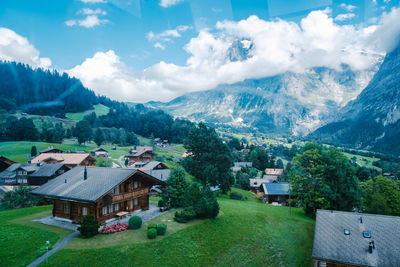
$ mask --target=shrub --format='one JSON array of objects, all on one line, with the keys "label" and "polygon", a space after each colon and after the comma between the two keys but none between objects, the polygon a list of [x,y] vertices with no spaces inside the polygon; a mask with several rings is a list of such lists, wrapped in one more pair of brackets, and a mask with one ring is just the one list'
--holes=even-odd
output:
[{"label": "shrub", "polygon": [[97,233],[98,235],[98,230],[100,226],[95,217],[91,216],[85,216],[80,223],[80,227],[78,227],[78,231],[80,231],[80,234],[85,237],[91,237],[96,235]]},{"label": "shrub", "polygon": [[161,198],[158,202],[158,207],[165,207],[165,201],[162,199]]},{"label": "shrub", "polygon": [[151,228],[147,230],[147,237],[150,239],[155,239],[157,235],[157,229],[155,228]]},{"label": "shrub", "polygon": [[157,227],[157,235],[163,235],[165,234],[167,229],[167,225],[165,224],[158,224]]},{"label": "shrub", "polygon": [[157,224],[149,224],[148,227],[148,229],[157,229]]},{"label": "shrub", "polygon": [[230,194],[230,198],[232,199],[239,200],[247,200],[247,198],[236,192],[231,192]]},{"label": "shrub", "polygon": [[196,217],[196,213],[193,207],[191,206],[185,208],[180,212],[176,212],[175,215],[174,220],[178,222],[179,223],[185,223],[191,220]]},{"label": "shrub", "polygon": [[142,219],[138,216],[134,216],[130,218],[128,224],[129,224],[129,228],[132,229],[139,229],[141,227],[142,223]]}]

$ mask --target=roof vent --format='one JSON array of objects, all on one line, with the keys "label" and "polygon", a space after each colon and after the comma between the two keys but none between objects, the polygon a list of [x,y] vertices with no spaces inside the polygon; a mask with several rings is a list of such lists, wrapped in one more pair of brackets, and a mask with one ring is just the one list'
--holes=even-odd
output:
[{"label": "roof vent", "polygon": [[67,179],[65,179],[65,183],[67,183]]},{"label": "roof vent", "polygon": [[344,235],[350,235],[350,230],[348,229],[344,229]]},{"label": "roof vent", "polygon": [[363,231],[363,237],[366,238],[371,238],[371,233],[368,231]]},{"label": "roof vent", "polygon": [[84,180],[87,180],[87,169],[85,165],[84,174]]},{"label": "roof vent", "polygon": [[362,225],[363,221],[362,217],[360,217],[360,218],[360,222]]},{"label": "roof vent", "polygon": [[373,240],[369,242],[369,248],[368,246],[369,253],[372,253],[373,251],[373,249],[375,249],[374,241]]}]

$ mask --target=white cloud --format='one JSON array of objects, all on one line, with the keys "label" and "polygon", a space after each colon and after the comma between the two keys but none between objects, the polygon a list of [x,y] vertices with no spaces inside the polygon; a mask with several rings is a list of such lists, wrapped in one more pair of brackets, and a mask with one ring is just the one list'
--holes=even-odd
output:
[{"label": "white cloud", "polygon": [[40,52],[24,37],[7,28],[0,28],[0,60],[21,62],[36,67],[48,68],[51,64],[51,59],[44,57],[40,57]]},{"label": "white cloud", "polygon": [[343,3],[339,5],[341,8],[347,11],[351,12],[358,7],[355,6],[350,4],[348,4]]},{"label": "white cloud", "polygon": [[88,28],[92,28],[99,25],[108,23],[109,21],[105,19],[98,19],[100,18],[96,15],[89,15],[84,18],[85,19],[79,20],[71,20],[65,21],[65,24],[68,26],[75,26],[75,25],[84,27]]},{"label": "white cloud", "polygon": [[108,1],[104,0],[80,0],[81,2],[89,4],[101,3],[105,3]]},{"label": "white cloud", "polygon": [[166,8],[177,4],[184,1],[185,0],[161,0],[159,4],[162,7]]},{"label": "white cloud", "polygon": [[94,9],[87,8],[83,8],[77,12],[79,13],[77,14],[92,15],[97,15],[97,14],[101,15],[105,15],[107,14],[106,11],[101,10],[100,8]]},{"label": "white cloud", "polygon": [[165,43],[169,42],[173,42],[171,38],[177,38],[181,37],[181,33],[182,33],[192,28],[191,26],[187,25],[180,25],[173,29],[169,29],[157,34],[151,31],[146,35],[146,38],[151,42],[155,42],[154,47],[159,48],[160,48],[165,51]]},{"label": "white cloud", "polygon": [[334,20],[337,21],[341,21],[339,22],[351,19],[355,17],[355,14],[353,13],[348,13],[344,14],[340,14],[336,16]]},{"label": "white cloud", "polygon": [[[70,70],[69,73],[81,79],[85,85],[104,95],[121,100],[139,102],[154,100],[166,101],[187,92],[211,89],[223,83],[235,83],[247,79],[260,78],[277,75],[289,71],[299,73],[305,72],[314,67],[327,67],[340,70],[343,64],[347,64],[354,70],[365,70],[376,64],[377,60],[388,51],[393,48],[400,34],[398,23],[400,19],[400,9],[393,8],[391,12],[381,16],[376,24],[371,26],[355,25],[338,25],[330,15],[329,10],[321,11],[313,11],[298,24],[278,19],[271,21],[266,21],[254,16],[238,22],[228,20],[217,23],[213,30],[201,30],[184,48],[189,55],[185,65],[178,65],[162,61],[140,72],[135,72],[127,68],[113,51],[96,53],[92,58],[88,58],[80,65]],[[232,60],[232,50],[239,41],[246,53],[238,60]],[[147,37],[153,40],[162,34],[151,33]],[[172,38],[175,33],[165,31],[165,38]]]},{"label": "white cloud", "polygon": [[162,50],[165,50],[166,48],[162,43],[158,42],[153,45],[155,46],[153,47],[158,48]]}]

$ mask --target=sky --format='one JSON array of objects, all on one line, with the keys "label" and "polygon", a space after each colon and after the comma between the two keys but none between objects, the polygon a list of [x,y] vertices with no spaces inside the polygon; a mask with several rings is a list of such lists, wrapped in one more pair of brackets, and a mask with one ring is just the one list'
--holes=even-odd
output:
[{"label": "sky", "polygon": [[231,84],[248,79],[256,79],[280,74],[288,71],[301,72],[313,67],[326,67],[338,69],[346,63],[354,70],[364,70],[374,65],[378,57],[393,49],[397,43],[400,31],[400,15],[399,0],[365,0],[349,1],[315,0],[114,0],[0,0],[0,60],[23,62],[32,66],[58,70],[80,79],[84,85],[98,93],[117,100],[136,102],[167,101],[188,92],[211,89],[223,83]]}]

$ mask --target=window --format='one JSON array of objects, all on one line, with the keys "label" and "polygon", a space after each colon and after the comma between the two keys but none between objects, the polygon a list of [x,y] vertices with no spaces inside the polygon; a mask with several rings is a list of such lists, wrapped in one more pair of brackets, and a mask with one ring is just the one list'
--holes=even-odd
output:
[{"label": "window", "polygon": [[132,209],[133,207],[133,199],[130,199],[129,204],[129,208]]},{"label": "window", "polygon": [[104,206],[103,205],[102,210],[103,215],[107,215],[108,214],[107,210],[107,206]]},{"label": "window", "polygon": [[138,181],[134,181],[134,189],[137,189],[138,187]]},{"label": "window", "polygon": [[87,207],[82,207],[82,216],[86,216],[87,214]]},{"label": "window", "polygon": [[68,214],[69,212],[69,205],[66,203],[64,203],[63,206],[64,214]]},{"label": "window", "polygon": [[138,204],[138,198],[136,198],[132,201],[134,202],[134,206],[137,206]]},{"label": "window", "polygon": [[117,203],[116,205],[115,203],[115,208],[114,208],[116,212],[119,211],[119,203]]},{"label": "window", "polygon": [[117,187],[114,187],[112,192],[115,196],[116,195],[120,194],[119,186],[115,186]]},{"label": "window", "polygon": [[109,213],[113,213],[114,211],[113,207],[115,207],[113,205],[109,205]]}]

